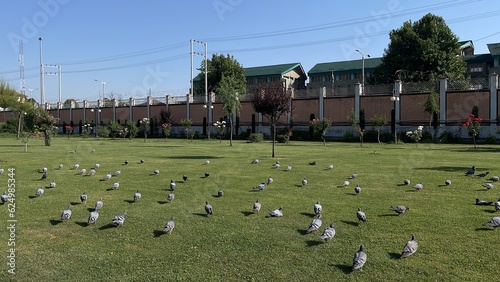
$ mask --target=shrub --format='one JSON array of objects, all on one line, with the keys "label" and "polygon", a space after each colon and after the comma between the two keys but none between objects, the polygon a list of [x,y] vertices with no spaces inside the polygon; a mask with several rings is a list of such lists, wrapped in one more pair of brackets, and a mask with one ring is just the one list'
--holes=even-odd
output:
[{"label": "shrub", "polygon": [[357,141],[357,138],[355,138],[353,133],[350,131],[348,131],[343,134],[342,141],[347,142],[352,142]]},{"label": "shrub", "polygon": [[6,122],[1,123],[1,124],[0,128],[2,132],[13,133],[17,133],[17,119],[13,118],[9,118],[4,121]]},{"label": "shrub", "polygon": [[252,135],[251,133],[248,139],[249,142],[252,143],[258,143],[263,141],[264,139],[264,137],[262,133],[253,133]]},{"label": "shrub", "polygon": [[127,121],[125,125],[125,128],[127,128],[128,134],[128,138],[131,139],[136,137],[139,131],[139,130],[135,123],[131,121]]},{"label": "shrub", "polygon": [[98,137],[107,138],[109,137],[110,133],[110,131],[107,126],[98,125],[97,127],[97,131]]},{"label": "shrub", "polygon": [[[311,135],[309,131],[307,130],[299,130],[295,129],[293,130],[293,134],[290,138],[290,140],[299,141],[311,141]],[[320,137],[318,136],[318,141]],[[317,134],[319,135],[319,133]]]},{"label": "shrub", "polygon": [[447,131],[443,131],[440,136],[439,139],[441,143],[455,143],[459,140],[458,139],[453,133],[454,132]]},{"label": "shrub", "polygon": [[[114,139],[119,135],[120,131],[122,131],[122,126],[118,123],[113,121],[109,123],[108,128],[110,137]],[[122,133],[123,135],[123,132]]]},{"label": "shrub", "polygon": [[490,134],[491,135],[488,135],[484,142],[486,144],[496,144],[497,142],[497,141],[496,137]]}]

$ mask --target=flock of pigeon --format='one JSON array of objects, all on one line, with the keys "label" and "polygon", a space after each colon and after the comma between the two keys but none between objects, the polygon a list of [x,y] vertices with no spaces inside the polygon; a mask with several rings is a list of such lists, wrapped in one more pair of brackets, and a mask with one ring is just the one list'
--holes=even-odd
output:
[{"label": "flock of pigeon", "polygon": [[[313,206],[315,217],[311,222],[305,232],[308,234],[321,230],[323,216],[322,213],[323,209],[321,204],[318,200]],[[355,254],[353,258],[352,271],[361,269],[367,261],[367,256],[364,245],[360,245],[359,249]],[[400,258],[406,258],[416,253],[418,249],[418,243],[414,234],[408,242],[407,241],[402,250]],[[330,224],[322,230],[321,235],[317,238],[321,242],[327,242],[333,239],[336,234],[334,224]],[[99,210],[103,208],[103,201],[101,197],[95,204],[95,208],[90,212],[87,223],[89,225],[95,224],[99,217]],[[79,169],[79,164],[77,163],[70,169],[79,172],[76,174],[94,176],[100,167],[100,163],[96,163],[89,171],[85,168]],[[110,224],[119,227],[123,226],[127,213],[126,211],[115,216],[111,219]],[[163,234],[171,234],[175,227],[175,217],[172,216],[165,224],[163,230]],[[70,204],[62,213],[60,219],[61,223],[67,221],[72,217],[72,205]],[[500,198],[497,202],[493,202],[476,199],[476,205],[493,205],[496,211],[500,210]],[[465,174],[465,176],[473,176],[479,178],[485,178],[490,172],[476,174],[476,169],[473,165]],[[392,206],[389,208],[400,216],[410,209],[408,206],[400,205]],[[283,208],[280,207],[264,215],[266,218],[273,217],[284,217]],[[172,179],[169,184],[170,192],[167,197],[168,201],[172,202],[175,197],[176,182]],[[495,228],[500,226],[500,216],[496,216],[483,225]],[[273,178],[269,177],[266,182],[261,183],[252,189],[258,191],[265,190],[267,186],[273,183]],[[101,181],[107,181],[115,178],[121,174],[121,170],[116,170],[114,173],[110,172],[104,175]],[[492,183],[500,180],[499,176],[488,177],[489,182],[482,185],[488,190],[494,188]],[[357,219],[361,222],[366,222],[367,218],[365,213],[359,207],[356,213]],[[207,216],[213,215],[214,211],[212,205],[206,200],[204,208]],[[338,187],[350,186],[350,181],[358,177],[358,173],[354,173]],[[257,199],[253,204],[253,213],[259,213],[262,207],[262,203]],[[41,180],[47,180],[49,172],[46,166],[40,172],[42,173]],[[46,189],[42,186],[36,190],[35,197],[41,197]],[[420,191],[425,187],[421,182],[412,186],[416,191]],[[134,202],[140,201],[141,197],[140,191],[136,191],[133,196]],[[81,203],[86,203],[88,198],[87,194],[85,191],[80,197]],[[108,190],[114,190],[119,188],[119,182],[115,181]],[[5,193],[0,196],[2,203],[8,202],[8,195]],[[356,195],[362,192],[361,188],[358,183],[354,188]],[[401,185],[409,186],[411,183],[409,179],[405,179]],[[272,165],[273,170],[280,167],[280,162],[278,161]],[[56,183],[52,180],[47,187],[52,188],[56,187]],[[220,197],[224,196],[224,192],[220,188],[216,195]],[[444,183],[445,187],[451,185],[451,180],[447,179]],[[308,185],[308,181],[305,177],[302,181],[302,186]],[[334,164],[330,164],[324,170],[330,170],[334,168]],[[292,171],[292,166],[287,164],[286,171]],[[261,163],[257,158],[250,163],[255,164]],[[156,169],[151,173],[155,175],[161,173]],[[188,181],[187,175],[183,175],[183,180]],[[63,164],[59,164],[58,169],[63,169]],[[211,163],[208,159],[204,164],[207,165]],[[129,161],[125,161],[122,165],[128,165]],[[309,165],[316,165],[316,162],[310,162]],[[209,173],[205,172],[204,176],[209,177]],[[0,174],[4,172],[0,167]],[[139,163],[145,163],[141,159]]]}]

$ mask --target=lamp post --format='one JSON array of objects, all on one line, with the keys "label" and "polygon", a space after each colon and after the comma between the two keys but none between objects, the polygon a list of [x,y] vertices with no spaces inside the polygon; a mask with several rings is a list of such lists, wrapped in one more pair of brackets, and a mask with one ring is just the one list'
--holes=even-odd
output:
[{"label": "lamp post", "polygon": [[394,121],[393,119],[394,125],[394,143],[396,144],[398,143],[397,136],[397,126],[396,107],[399,100],[399,97],[394,95],[394,96],[391,97],[391,101],[393,101],[394,105],[393,103]]},{"label": "lamp post", "polygon": [[[354,50],[360,54],[361,54],[362,60],[362,95],[366,94],[365,93],[365,62],[365,54],[361,52],[358,49]],[[366,54],[367,57],[370,57],[370,55]]]},{"label": "lamp post", "polygon": [[207,131],[207,137],[209,141],[210,139],[211,130],[212,120],[212,116],[213,106],[211,102],[211,99],[209,99],[207,104],[205,104],[204,103],[203,108],[207,109],[207,119],[208,117],[207,126],[208,126]]},{"label": "lamp post", "polygon": [[94,124],[95,130],[95,136],[97,139],[98,135],[98,132],[97,127],[99,123],[98,120],[98,116],[100,115],[101,109],[97,108],[97,110],[94,108],[93,107],[90,111],[95,113],[95,117],[94,121],[95,120]]},{"label": "lamp post", "polygon": [[103,88],[102,92],[102,96],[103,100],[102,100],[104,104],[105,96],[105,86],[107,82],[105,81],[100,81],[96,79],[93,81],[100,82],[102,84],[102,88]]}]

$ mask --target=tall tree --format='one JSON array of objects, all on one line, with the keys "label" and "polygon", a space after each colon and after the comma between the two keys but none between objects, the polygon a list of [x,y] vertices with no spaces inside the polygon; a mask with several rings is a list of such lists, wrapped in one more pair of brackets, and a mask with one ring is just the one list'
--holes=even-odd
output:
[{"label": "tall tree", "polygon": [[289,94],[281,83],[277,83],[264,86],[259,86],[253,91],[252,104],[256,112],[260,113],[266,117],[270,123],[272,128],[272,158],[275,154],[276,126],[281,116],[290,112],[291,112],[290,104],[292,99],[290,93]]},{"label": "tall tree", "polygon": [[390,42],[384,53],[381,64],[375,70],[373,74],[370,78],[370,82],[375,83],[391,83],[398,78],[398,73],[404,71],[406,80],[411,81],[435,81],[442,77],[454,79],[463,79],[466,68],[466,63],[459,57],[460,53],[460,47],[458,38],[450,29],[446,24],[443,18],[429,13],[417,21],[412,23],[411,21],[404,22],[401,28],[389,32]]},{"label": "tall tree", "polygon": [[56,125],[57,119],[48,112],[43,109],[39,108],[32,108],[27,112],[26,119],[26,126],[30,133],[35,134],[41,132],[44,134],[45,146],[51,146],[51,137],[56,134],[57,129]]},{"label": "tall tree", "polygon": [[7,82],[0,81],[0,107],[5,109],[6,108],[10,109],[17,114],[17,134],[16,138],[19,139],[20,137],[22,126],[22,118],[27,111],[32,107],[32,104],[28,102],[25,96],[16,92],[12,87],[11,88]]},{"label": "tall tree", "polygon": [[79,108],[78,104],[76,100],[72,98],[68,99],[66,99],[63,104],[64,106],[69,108],[73,103],[74,107],[75,108]]},{"label": "tall tree", "polygon": [[[221,54],[213,54],[211,59],[207,60],[207,70],[208,72],[207,77],[208,93],[213,92],[218,94],[223,77],[225,77],[236,92],[242,93],[246,93],[246,80],[243,67],[233,56],[227,55],[225,56]],[[195,95],[205,95],[205,86],[204,82],[205,78],[205,63],[204,60],[201,64],[199,77],[200,79]]]},{"label": "tall tree", "polygon": [[236,89],[234,85],[233,86],[234,81],[231,77],[227,76],[223,76],[220,82],[217,94],[219,95],[221,100],[223,104],[222,107],[224,111],[229,117],[230,142],[230,146],[232,146],[233,130],[233,114],[238,112],[241,106],[239,95],[242,89]]},{"label": "tall tree", "polygon": [[[436,91],[432,88],[429,94],[423,104],[424,111],[430,114],[429,125],[429,131],[431,131],[432,126],[432,122],[435,114],[439,113],[438,95]],[[434,139],[436,134],[435,135],[436,131],[432,135],[433,140]],[[437,128],[437,124],[435,124],[434,128],[434,132]]]}]

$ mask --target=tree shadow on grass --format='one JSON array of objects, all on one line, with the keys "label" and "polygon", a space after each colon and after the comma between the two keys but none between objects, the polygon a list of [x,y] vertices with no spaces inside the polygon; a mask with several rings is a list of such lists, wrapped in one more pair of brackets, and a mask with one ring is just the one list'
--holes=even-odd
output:
[{"label": "tree shadow on grass", "polygon": [[316,246],[324,243],[318,240],[308,240],[306,241],[305,241],[307,246],[310,247]]},{"label": "tree shadow on grass", "polygon": [[337,269],[341,270],[344,274],[348,274],[352,272],[352,266],[350,265],[340,264],[336,264],[332,266],[339,268]]},{"label": "tree shadow on grass", "polygon": [[[414,169],[421,170],[434,170],[438,171],[455,172],[459,173],[463,175],[464,173],[470,169],[470,165],[469,167],[457,166],[456,167],[452,166],[435,166],[433,167],[424,167],[416,168]],[[486,170],[490,170],[487,168],[482,168],[482,169]]]},{"label": "tree shadow on grass", "polygon": [[113,224],[109,223],[109,224],[99,227],[99,230],[105,230],[117,227]]},{"label": "tree shadow on grass", "polygon": [[396,260],[400,258],[401,256],[401,254],[392,252],[388,252],[388,254],[390,258],[391,259]]},{"label": "tree shadow on grass", "polygon": [[203,155],[190,155],[188,156],[167,156],[164,158],[173,159],[183,159],[181,160],[190,159],[195,159],[193,160],[202,159],[204,160],[209,159],[218,159],[222,157],[213,156]]},{"label": "tree shadow on grass", "polygon": [[59,224],[63,222],[64,221],[58,220],[50,220],[51,225],[53,225],[54,226]]},{"label": "tree shadow on grass", "polygon": [[359,226],[359,222],[352,221],[342,220],[340,221],[342,222],[349,225],[354,226]]},{"label": "tree shadow on grass", "polygon": [[241,213],[245,216],[249,216],[254,214],[254,212],[246,211],[241,211]]},{"label": "tree shadow on grass", "polygon": [[165,235],[163,232],[163,230],[154,230],[153,233],[153,237],[156,238],[161,237],[159,236]]},{"label": "tree shadow on grass", "polygon": [[76,222],[74,223],[82,227],[87,227],[88,225],[88,223],[86,222]]}]

